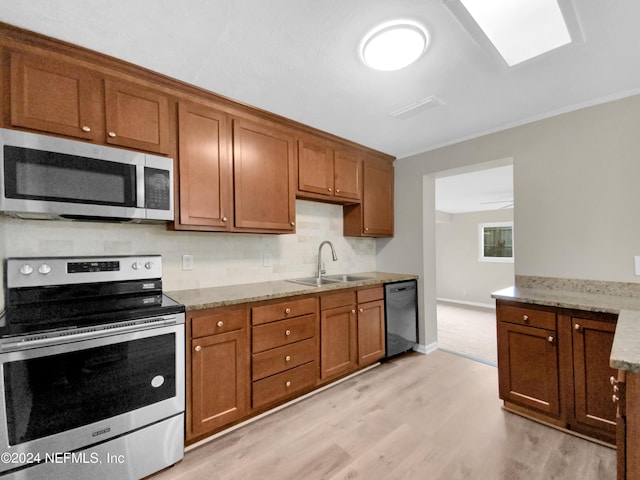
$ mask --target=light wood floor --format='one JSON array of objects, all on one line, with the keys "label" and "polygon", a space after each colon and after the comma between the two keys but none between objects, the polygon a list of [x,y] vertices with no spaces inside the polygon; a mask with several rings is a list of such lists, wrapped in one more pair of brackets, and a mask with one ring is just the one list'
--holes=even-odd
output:
[{"label": "light wood floor", "polygon": [[497,396],[497,371],[494,367],[437,350],[428,356],[411,353],[384,364],[294,405],[239,429],[187,453],[182,462],[151,478],[155,480],[218,479],[310,480],[314,479],[537,480],[565,479],[588,480],[615,480],[615,450],[543,426],[504,411]]}]

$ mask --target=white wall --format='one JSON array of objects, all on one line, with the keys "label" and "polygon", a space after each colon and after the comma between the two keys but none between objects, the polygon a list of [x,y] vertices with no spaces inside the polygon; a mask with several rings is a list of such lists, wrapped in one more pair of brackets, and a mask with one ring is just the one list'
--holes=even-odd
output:
[{"label": "white wall", "polygon": [[[159,254],[163,255],[163,288],[168,291],[214,286],[258,282],[307,276],[316,274],[317,250],[321,241],[330,240],[335,244],[338,261],[333,262],[329,251],[323,255],[328,273],[350,273],[376,270],[375,259],[375,239],[343,237],[342,207],[318,202],[297,201],[296,235],[266,235],[168,231],[164,225],[122,224],[24,220],[0,216],[0,250],[2,257],[37,256]],[[191,271],[181,271],[181,254],[193,254],[195,268]],[[273,256],[273,266],[264,267],[263,256],[266,251]]]},{"label": "white wall", "polygon": [[[435,228],[436,234],[436,292],[438,298],[466,303],[491,306],[495,303],[490,296],[491,292],[514,285],[514,263],[479,261],[479,224],[484,223],[513,221],[513,209],[500,209],[496,210],[455,214],[449,215],[447,219],[438,221]],[[518,253],[517,232],[515,232],[515,252]]]},{"label": "white wall", "polygon": [[424,279],[421,340],[424,346],[437,342],[435,306],[430,304],[435,298],[435,255],[432,250],[435,226],[427,212],[432,205],[424,199],[433,197],[435,189],[435,173],[454,168],[512,157],[514,166],[514,227],[517,236],[515,274],[629,282],[639,282],[633,271],[633,256],[640,254],[640,159],[640,95],[567,113],[396,161],[396,238],[378,241],[377,268],[386,271],[393,266],[408,267]]}]

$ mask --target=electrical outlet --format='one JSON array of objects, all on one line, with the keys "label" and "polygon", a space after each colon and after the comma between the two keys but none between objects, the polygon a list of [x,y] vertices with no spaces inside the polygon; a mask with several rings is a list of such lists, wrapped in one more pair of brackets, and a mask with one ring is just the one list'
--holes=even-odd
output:
[{"label": "electrical outlet", "polygon": [[272,267],[273,265],[273,256],[271,253],[267,252],[266,251],[263,255],[263,266],[266,267]]},{"label": "electrical outlet", "polygon": [[640,276],[640,256],[635,256],[634,259],[635,270],[635,274],[636,276]]},{"label": "electrical outlet", "polygon": [[193,270],[194,261],[193,256],[194,255],[187,254],[183,254],[182,257],[182,270],[184,271],[188,271]]}]

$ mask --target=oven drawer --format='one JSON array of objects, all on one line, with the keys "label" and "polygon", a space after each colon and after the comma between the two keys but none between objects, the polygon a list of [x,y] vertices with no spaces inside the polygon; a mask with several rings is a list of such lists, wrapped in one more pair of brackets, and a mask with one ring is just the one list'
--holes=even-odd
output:
[{"label": "oven drawer", "polygon": [[253,367],[253,381],[258,380],[310,362],[316,360],[317,354],[317,341],[313,338],[292,344],[273,349],[253,355],[252,363]]},{"label": "oven drawer", "polygon": [[286,398],[296,393],[311,387],[315,386],[318,375],[317,368],[317,363],[314,361],[258,381],[253,383],[253,395],[252,399],[253,407],[256,408],[278,400]]},{"label": "oven drawer", "polygon": [[253,328],[252,351],[256,353],[297,342],[314,336],[316,328],[316,314],[312,314],[299,317],[280,321],[258,326]]},{"label": "oven drawer", "polygon": [[192,331],[192,338],[195,338],[233,331],[242,329],[248,327],[248,313],[246,309],[233,310],[217,312],[203,316],[195,316],[192,321],[191,327]]},{"label": "oven drawer", "polygon": [[507,305],[498,305],[497,317],[500,321],[522,325],[529,326],[555,331],[556,329],[556,316],[554,312],[530,308]]},{"label": "oven drawer", "polygon": [[288,318],[315,313],[316,309],[316,298],[305,298],[307,299],[289,300],[284,302],[252,308],[252,325],[258,325]]}]

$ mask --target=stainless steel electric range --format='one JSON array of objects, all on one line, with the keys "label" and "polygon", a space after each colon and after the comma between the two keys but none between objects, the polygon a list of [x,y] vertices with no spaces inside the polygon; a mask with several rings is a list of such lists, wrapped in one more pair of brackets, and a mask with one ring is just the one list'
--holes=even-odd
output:
[{"label": "stainless steel electric range", "polygon": [[14,479],[138,479],[175,463],[183,457],[184,433],[184,307],[162,293],[162,259],[159,255],[140,256],[55,258],[10,258],[5,261],[5,313],[0,323],[0,477]]}]

